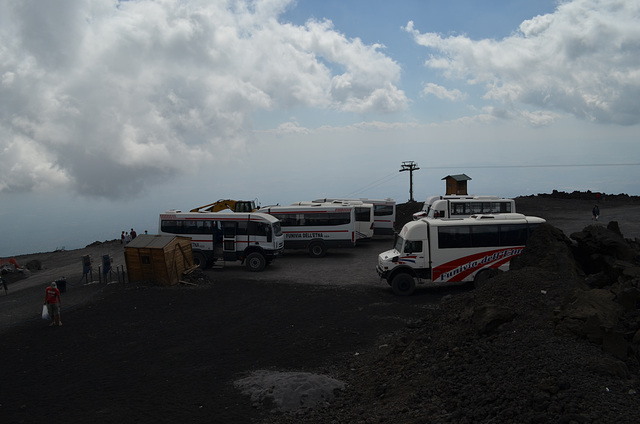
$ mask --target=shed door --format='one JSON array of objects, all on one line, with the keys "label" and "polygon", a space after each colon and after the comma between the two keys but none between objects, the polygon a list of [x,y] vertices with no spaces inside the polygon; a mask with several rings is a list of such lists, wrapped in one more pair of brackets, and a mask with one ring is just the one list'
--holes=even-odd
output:
[{"label": "shed door", "polygon": [[153,262],[153,258],[151,249],[139,249],[138,252],[141,269],[142,279],[145,280],[153,280],[155,277],[155,271]]}]

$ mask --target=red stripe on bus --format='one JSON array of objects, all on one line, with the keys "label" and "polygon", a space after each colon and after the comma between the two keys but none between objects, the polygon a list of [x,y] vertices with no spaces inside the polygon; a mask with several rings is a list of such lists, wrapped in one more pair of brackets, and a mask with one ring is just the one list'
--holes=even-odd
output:
[{"label": "red stripe on bus", "polygon": [[[435,267],[433,273],[433,281],[436,281],[442,277],[442,281],[458,282],[462,281],[470,274],[482,268],[496,268],[502,265],[521,253],[524,246],[511,247],[482,252],[457,259]],[[458,271],[449,277],[444,276],[448,273],[455,271],[464,266],[468,266]],[[505,256],[500,256],[505,253],[509,254]],[[491,257],[498,255],[495,259]]]},{"label": "red stripe on bus", "polygon": [[286,234],[299,233],[343,233],[350,232],[347,230],[302,230],[298,231],[284,231],[282,232]]}]

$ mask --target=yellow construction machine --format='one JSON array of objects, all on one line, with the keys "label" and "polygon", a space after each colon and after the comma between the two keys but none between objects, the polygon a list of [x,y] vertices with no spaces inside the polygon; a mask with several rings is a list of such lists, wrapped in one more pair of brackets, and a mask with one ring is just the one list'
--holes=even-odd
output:
[{"label": "yellow construction machine", "polygon": [[221,199],[217,201],[203,206],[201,206],[193,209],[189,212],[219,212],[225,210],[230,210],[234,212],[253,212],[259,209],[256,205],[255,201],[234,200],[228,199]]}]

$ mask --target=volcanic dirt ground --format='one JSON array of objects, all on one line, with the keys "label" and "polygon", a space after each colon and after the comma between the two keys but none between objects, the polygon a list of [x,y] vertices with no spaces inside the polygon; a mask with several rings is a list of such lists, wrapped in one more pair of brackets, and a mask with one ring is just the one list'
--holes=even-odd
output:
[{"label": "volcanic dirt ground", "polygon": [[[631,337],[626,352],[607,350],[603,342],[568,330],[559,323],[576,290],[585,290],[585,275],[561,268],[571,260],[557,260],[550,270],[543,242],[521,267],[493,278],[481,287],[419,288],[414,296],[398,297],[375,273],[377,254],[391,247],[391,238],[377,238],[352,249],[330,250],[325,258],[312,259],[302,252],[290,251],[260,273],[251,273],[238,263],[190,275],[189,284],[166,288],[137,283],[82,279],[81,256],[91,255],[97,263],[105,253],[113,257],[114,267],[124,264],[120,241],[95,243],[83,249],[17,256],[18,264],[31,267],[22,280],[8,274],[9,294],[0,293],[0,421],[4,423],[64,422],[69,423],[158,422],[217,423],[640,423],[640,380],[637,347]],[[554,195],[517,198],[517,211],[542,217],[567,236],[591,225],[604,227],[615,220],[628,243],[640,236],[640,201],[622,195],[600,200],[601,221],[590,221],[594,197]],[[317,380],[305,376],[321,376],[341,386],[312,403],[313,388],[303,387],[298,408],[281,404],[277,386],[265,387],[262,396],[252,396],[237,383],[261,375],[303,376],[300,386]],[[67,279],[67,290],[62,295],[62,327],[51,327],[39,317],[46,284],[63,276]],[[625,314],[626,333],[634,334],[640,327],[637,301]],[[406,222],[421,203],[399,205],[398,223]],[[499,319],[491,325],[479,325],[483,313],[494,308]],[[288,390],[297,391],[294,383],[288,382]],[[632,258],[629,270],[639,264]]]}]

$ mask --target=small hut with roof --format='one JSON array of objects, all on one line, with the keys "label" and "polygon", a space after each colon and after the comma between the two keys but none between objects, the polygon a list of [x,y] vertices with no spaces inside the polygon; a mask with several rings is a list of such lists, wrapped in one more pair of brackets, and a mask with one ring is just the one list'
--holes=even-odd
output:
[{"label": "small hut with roof", "polygon": [[152,281],[163,286],[171,286],[179,283],[184,272],[194,267],[193,257],[190,238],[178,236],[154,235],[139,235],[125,246],[125,259],[129,281]]},{"label": "small hut with roof", "polygon": [[458,174],[456,175],[449,175],[441,179],[446,181],[446,195],[467,195],[467,181],[472,179],[465,174]]}]

